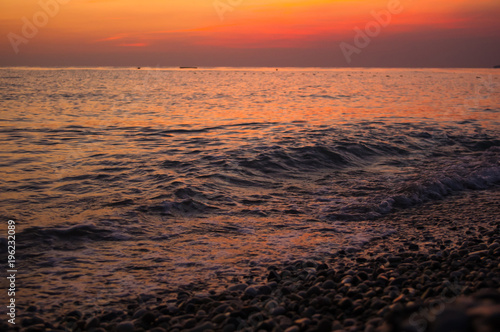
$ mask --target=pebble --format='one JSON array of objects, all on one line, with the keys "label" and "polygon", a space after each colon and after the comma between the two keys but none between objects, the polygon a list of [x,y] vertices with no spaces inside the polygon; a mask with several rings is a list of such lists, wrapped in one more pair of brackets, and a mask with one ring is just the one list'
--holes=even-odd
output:
[{"label": "pebble", "polygon": [[260,286],[258,290],[258,294],[261,294],[268,295],[272,293],[272,289],[268,286],[266,285],[262,285],[264,286]]},{"label": "pebble", "polygon": [[215,327],[213,323],[211,322],[205,322],[198,325],[191,329],[190,328],[190,332],[201,332],[209,330],[213,330]]},{"label": "pebble", "polygon": [[31,317],[27,317],[22,319],[21,321],[21,325],[24,327],[26,327],[39,324],[44,324],[44,320],[41,318],[37,316],[33,316]]},{"label": "pebble", "polygon": [[135,328],[133,323],[128,321],[127,321],[119,323],[116,327],[116,332],[134,332]]},{"label": "pebble", "polygon": [[324,281],[321,287],[324,289],[333,289],[335,288],[335,284],[334,281],[330,280],[325,280],[327,281]]},{"label": "pebble", "polygon": [[100,321],[98,317],[97,317],[94,316],[87,319],[85,325],[85,329],[88,329],[95,328],[99,327],[100,323]]},{"label": "pebble", "polygon": [[276,316],[282,315],[286,314],[286,310],[283,306],[279,306],[271,310],[271,315]]},{"label": "pebble", "polygon": [[247,296],[252,298],[257,296],[258,294],[259,296],[259,291],[256,287],[252,286],[249,286],[245,289],[244,294]]},{"label": "pebble", "polygon": [[339,307],[345,310],[351,308],[353,304],[351,300],[352,299],[347,298],[343,298],[339,303]]},{"label": "pebble", "polygon": [[238,285],[233,285],[229,287],[228,286],[228,290],[232,292],[233,291],[240,292],[245,290],[248,286],[247,284],[236,284]]}]

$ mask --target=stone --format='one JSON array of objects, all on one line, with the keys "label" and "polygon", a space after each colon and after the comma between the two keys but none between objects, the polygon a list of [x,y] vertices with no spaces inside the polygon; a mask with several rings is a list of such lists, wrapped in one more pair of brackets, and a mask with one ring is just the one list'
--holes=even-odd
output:
[{"label": "stone", "polygon": [[156,327],[151,329],[147,332],[166,332],[166,330],[164,328],[160,327]]},{"label": "stone", "polygon": [[289,327],[284,331],[287,332],[300,332],[300,327],[296,325],[294,325]]},{"label": "stone", "polygon": [[327,280],[323,282],[322,287],[324,289],[334,289],[335,287],[335,282],[331,280]]},{"label": "stone", "polygon": [[44,324],[44,320],[41,318],[37,316],[32,316],[34,317],[26,317],[21,320],[21,325],[24,327],[26,327],[39,324]]},{"label": "stone", "polygon": [[343,298],[339,303],[339,307],[345,310],[345,309],[349,309],[353,305],[352,301],[348,298]]},{"label": "stone", "polygon": [[134,332],[135,328],[133,323],[129,321],[125,321],[120,323],[116,326],[116,332]]},{"label": "stone", "polygon": [[332,329],[332,321],[328,319],[321,319],[318,324],[318,326],[316,330],[318,332],[330,332]]},{"label": "stone", "polygon": [[212,322],[204,322],[200,324],[189,330],[191,332],[201,332],[209,330],[212,330],[216,328]]},{"label": "stone", "polygon": [[296,320],[294,323],[300,327],[302,328],[306,328],[307,326],[311,325],[311,320],[308,318],[303,318]]},{"label": "stone", "polygon": [[245,290],[248,286],[247,284],[236,284],[238,285],[229,286],[228,291],[234,292],[232,291],[240,292]]},{"label": "stone", "polygon": [[249,286],[245,289],[244,294],[248,297],[253,298],[259,295],[259,291],[256,287],[252,286]]},{"label": "stone", "polygon": [[261,294],[268,295],[272,293],[272,289],[268,286],[266,285],[262,285],[264,286],[260,286],[258,290],[258,294]]},{"label": "stone", "polygon": [[154,323],[156,319],[156,315],[150,311],[148,311],[142,316],[141,321],[144,323],[148,325],[150,325]]},{"label": "stone", "polygon": [[308,297],[310,297],[314,295],[318,295],[322,293],[321,292],[320,288],[316,286],[313,286],[309,288],[306,293]]},{"label": "stone", "polygon": [[419,251],[420,247],[419,249],[419,245],[412,243],[409,246],[409,250],[412,251]]},{"label": "stone", "polygon": [[275,316],[284,315],[286,313],[286,309],[282,306],[279,306],[271,310],[271,315]]},{"label": "stone", "polygon": [[147,311],[146,309],[142,308],[141,308],[134,312],[134,313],[132,317],[133,319],[137,319],[142,317]]},{"label": "stone", "polygon": [[222,313],[218,314],[214,317],[212,319],[213,322],[217,324],[219,324],[223,322],[229,317],[229,313]]},{"label": "stone", "polygon": [[236,325],[232,324],[228,324],[224,326],[222,331],[225,332],[231,332],[236,331],[237,328]]},{"label": "stone", "polygon": [[281,279],[280,275],[275,271],[273,270],[271,270],[268,275],[267,280],[270,281],[274,280],[276,281],[280,281]]},{"label": "stone", "polygon": [[182,324],[184,329],[190,329],[196,326],[197,320],[194,318],[188,318]]},{"label": "stone", "polygon": [[85,328],[86,330],[99,327],[100,326],[100,322],[99,318],[95,317],[92,317],[88,318],[85,324]]}]

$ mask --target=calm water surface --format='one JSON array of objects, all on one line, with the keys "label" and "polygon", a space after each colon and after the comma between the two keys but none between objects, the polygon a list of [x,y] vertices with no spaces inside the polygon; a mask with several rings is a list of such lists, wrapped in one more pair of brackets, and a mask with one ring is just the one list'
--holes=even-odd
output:
[{"label": "calm water surface", "polygon": [[173,290],[180,285],[240,277],[263,266],[294,259],[319,258],[342,249],[356,248],[376,237],[396,231],[376,220],[391,212],[466,190],[485,189],[500,183],[500,74],[498,70],[298,69],[212,69],[190,70],[158,69],[0,69],[0,187],[1,241],[5,246],[6,220],[17,220],[17,251],[20,274],[18,302],[33,302],[49,307],[69,306],[76,299],[90,306],[116,298]]}]

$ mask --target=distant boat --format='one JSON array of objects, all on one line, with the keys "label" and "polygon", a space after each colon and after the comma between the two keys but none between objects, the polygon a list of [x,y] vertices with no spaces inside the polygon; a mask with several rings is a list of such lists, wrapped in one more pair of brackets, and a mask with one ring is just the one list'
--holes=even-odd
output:
[{"label": "distant boat", "polygon": [[181,66],[180,69],[196,69],[199,67],[193,67],[185,66]]},{"label": "distant boat", "polygon": [[497,65],[492,68],[500,68],[500,65]]},{"label": "distant boat", "polygon": [[141,69],[141,67],[137,67],[137,69]]}]

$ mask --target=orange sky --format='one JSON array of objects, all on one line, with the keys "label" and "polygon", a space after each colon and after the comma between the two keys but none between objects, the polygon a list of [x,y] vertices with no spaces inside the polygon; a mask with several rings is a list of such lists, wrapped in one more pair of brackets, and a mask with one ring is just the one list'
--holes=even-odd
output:
[{"label": "orange sky", "polygon": [[[184,65],[217,66],[412,66],[490,67],[500,63],[500,0],[359,0],[355,1],[335,0],[140,0],[0,0],[0,66],[16,65],[49,66],[60,65],[173,66]],[[364,29],[367,23],[375,22],[371,12],[386,11],[391,4],[399,4],[402,12],[391,15],[390,23],[371,38],[369,44],[349,56],[352,62],[348,63],[340,46],[342,42],[354,46],[355,26]],[[25,25],[39,22],[35,33]]]}]

